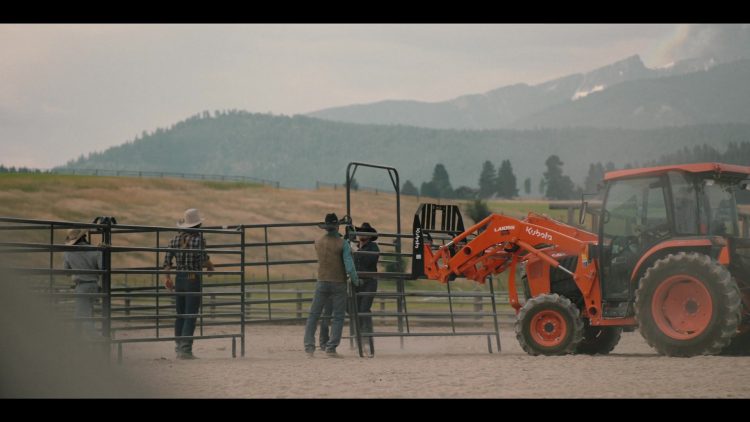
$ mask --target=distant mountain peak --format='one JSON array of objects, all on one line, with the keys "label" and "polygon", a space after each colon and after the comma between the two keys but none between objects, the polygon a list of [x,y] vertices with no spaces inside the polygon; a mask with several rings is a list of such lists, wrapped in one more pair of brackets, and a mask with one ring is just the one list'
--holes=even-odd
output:
[{"label": "distant mountain peak", "polygon": [[651,71],[643,63],[639,55],[634,55],[624,59],[586,73],[581,84],[570,99],[574,101],[587,96],[595,92],[602,91],[609,87],[629,80],[645,78],[651,76]]}]

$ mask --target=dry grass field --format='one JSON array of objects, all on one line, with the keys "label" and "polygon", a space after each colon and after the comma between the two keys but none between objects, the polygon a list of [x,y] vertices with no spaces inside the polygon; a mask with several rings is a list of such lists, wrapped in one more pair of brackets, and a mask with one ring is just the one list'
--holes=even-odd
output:
[{"label": "dry grass field", "polygon": [[[171,179],[33,174],[0,174],[0,216],[32,219],[89,222],[96,216],[115,216],[119,224],[173,227],[186,208],[199,208],[205,219],[204,226],[221,226],[225,225],[316,222],[322,221],[327,213],[334,212],[340,217],[346,214],[346,190],[327,188],[315,190],[276,189],[271,187],[244,183]],[[352,216],[356,225],[367,221],[381,232],[396,233],[396,201],[393,193],[360,191],[352,193]],[[522,217],[527,209],[563,218],[564,211],[548,210],[546,203],[537,201],[490,201],[491,211]],[[322,233],[315,227],[300,228],[273,228],[268,230],[269,241],[312,240]],[[154,266],[154,253],[128,253],[114,255],[113,267]],[[269,249],[269,260],[294,259],[314,259],[312,248],[304,246]],[[414,214],[419,204],[416,197],[401,196],[401,232],[410,232]],[[116,246],[154,246],[156,241],[154,234],[119,235],[113,242]],[[5,233],[9,236],[23,236],[26,241],[49,242],[49,233]],[[246,242],[262,242],[266,236],[262,229],[247,229]],[[207,235],[208,243],[230,243],[239,241],[237,236]],[[248,249],[247,261],[260,261],[265,258],[263,248]],[[272,278],[291,278],[295,276],[282,268],[271,268]],[[236,262],[236,256],[213,256],[215,263]],[[316,269],[312,265],[294,268],[305,276],[311,275]],[[251,278],[265,278],[265,268],[258,268],[247,274]],[[61,243],[65,235],[65,229],[55,231],[55,243]],[[168,233],[161,238],[162,247],[174,233]],[[41,265],[46,257],[34,257]],[[467,226],[473,222],[464,215]]]}]

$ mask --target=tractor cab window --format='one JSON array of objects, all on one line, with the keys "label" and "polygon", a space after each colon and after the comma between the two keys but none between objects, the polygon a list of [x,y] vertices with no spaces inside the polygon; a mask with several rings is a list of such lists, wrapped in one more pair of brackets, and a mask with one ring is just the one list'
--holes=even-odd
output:
[{"label": "tractor cab window", "polygon": [[679,234],[687,235],[700,234],[698,216],[698,199],[696,184],[691,180],[682,172],[669,172],[668,175],[672,189],[672,194],[675,225],[675,231]]},{"label": "tractor cab window", "polygon": [[643,248],[657,240],[669,235],[670,231],[669,221],[666,211],[663,183],[661,177],[648,177],[637,179],[623,180],[615,182],[610,187],[607,198],[603,218],[603,232],[605,245],[609,245],[612,258],[624,254],[636,254]]},{"label": "tractor cab window", "polygon": [[702,183],[703,198],[700,216],[700,225],[701,233],[705,234],[721,236],[737,236],[737,224],[736,207],[731,185],[710,179],[704,179]]}]

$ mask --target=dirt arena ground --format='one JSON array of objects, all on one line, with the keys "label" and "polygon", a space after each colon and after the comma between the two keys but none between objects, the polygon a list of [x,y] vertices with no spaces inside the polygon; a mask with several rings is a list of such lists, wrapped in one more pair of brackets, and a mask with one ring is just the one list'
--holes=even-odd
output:
[{"label": "dirt arena ground", "polygon": [[326,358],[320,351],[312,358],[307,358],[302,347],[303,326],[249,326],[247,330],[246,357],[231,358],[231,341],[227,339],[197,341],[193,349],[199,360],[187,361],[174,359],[173,344],[168,342],[125,345],[122,367],[140,383],[149,385],[161,397],[230,398],[581,398],[690,398],[750,398],[750,357],[703,356],[690,358],[675,358],[659,356],[644,342],[638,332],[626,333],[613,353],[607,356],[574,355],[555,357],[531,357],[521,350],[509,326],[501,327],[502,353],[488,354],[486,337],[407,337],[401,350],[398,338],[377,338],[375,358],[359,358],[346,339],[339,348],[341,359]]}]

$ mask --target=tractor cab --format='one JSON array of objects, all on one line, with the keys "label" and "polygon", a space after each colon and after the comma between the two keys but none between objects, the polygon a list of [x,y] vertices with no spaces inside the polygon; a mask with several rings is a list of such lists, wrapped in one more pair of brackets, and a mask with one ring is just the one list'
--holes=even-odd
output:
[{"label": "tractor cab", "polygon": [[599,257],[604,317],[623,317],[633,315],[632,307],[637,281],[651,264],[675,250],[701,252],[718,261],[722,250],[730,240],[739,238],[738,219],[735,192],[750,175],[750,167],[710,163],[703,163],[615,171],[605,174],[605,193],[599,230]]}]

